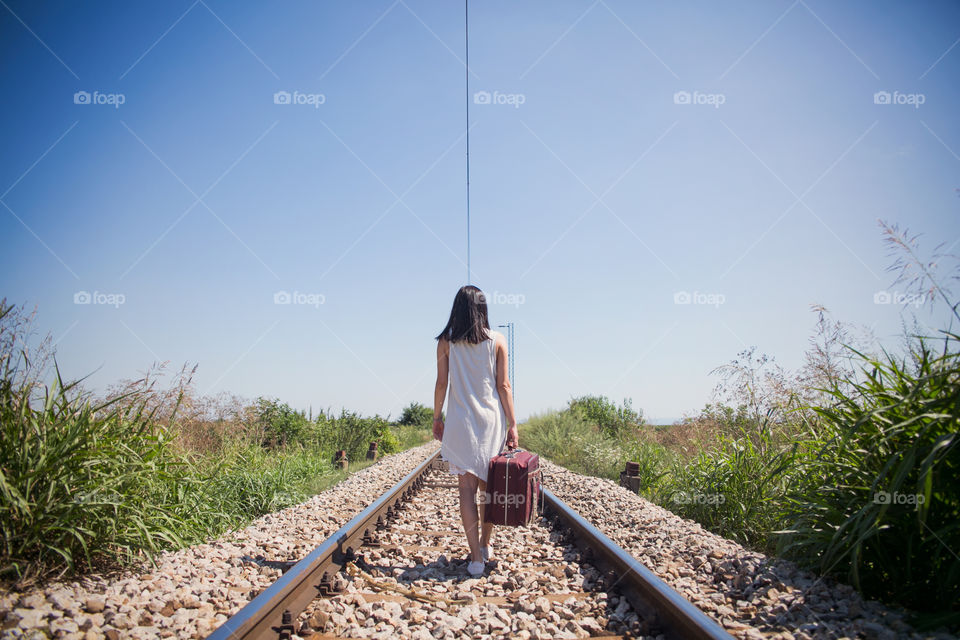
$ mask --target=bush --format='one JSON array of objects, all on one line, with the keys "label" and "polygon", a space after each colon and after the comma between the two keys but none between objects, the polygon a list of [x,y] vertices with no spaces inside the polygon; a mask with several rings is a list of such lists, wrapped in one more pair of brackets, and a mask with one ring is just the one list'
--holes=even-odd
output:
[{"label": "bush", "polygon": [[603,433],[614,438],[643,424],[642,411],[633,411],[631,398],[624,399],[623,405],[619,407],[604,396],[588,396],[571,399],[568,405],[568,409],[579,416],[584,420],[594,425]]},{"label": "bush", "polygon": [[[646,440],[646,435],[631,441],[623,442],[622,447],[624,454],[624,462],[629,461],[637,463],[639,467],[638,476],[640,480],[638,489],[640,494],[650,496],[661,483],[676,456],[659,443]],[[619,474],[614,479],[619,479]]]},{"label": "bush", "polygon": [[417,402],[413,402],[403,409],[401,417],[397,424],[404,426],[431,426],[433,419],[433,410]]},{"label": "bush", "polygon": [[[246,408],[234,398],[191,399],[190,380],[180,377],[170,389],[156,389],[153,371],[141,379],[123,384],[102,401],[83,391],[79,382],[64,383],[54,365],[55,378],[48,387],[38,382],[46,365],[44,341],[39,352],[27,349],[32,317],[2,300],[0,308],[0,575],[24,582],[101,563],[129,563],[158,551],[204,541],[230,528],[243,526],[257,516],[296,504],[347,475],[331,465],[334,448],[348,449],[351,472],[366,466],[365,455],[369,441],[377,440],[383,453],[391,453],[413,441],[415,432],[430,433],[410,426],[403,443],[381,417],[366,418],[344,411],[337,419],[322,414],[313,422],[280,401],[261,399]],[[183,423],[179,412],[186,398],[188,415]]]},{"label": "bush", "polygon": [[30,401],[28,389],[15,389],[6,371],[0,386],[0,504],[0,530],[3,540],[0,571],[21,580],[53,568],[70,569],[104,555],[130,559],[141,550],[153,551],[183,543],[195,533],[178,518],[180,503],[172,488],[185,484],[185,465],[171,452],[169,435],[136,405],[126,411],[116,403],[93,405],[83,399],[75,384],[64,384],[58,377],[40,404]]},{"label": "bush", "polygon": [[520,446],[543,455],[558,464],[576,471],[581,471],[585,468],[583,442],[603,442],[607,440],[593,426],[580,416],[567,411],[560,412],[555,411],[532,416],[521,426],[520,437]]},{"label": "bush", "polygon": [[[783,536],[779,550],[824,572],[845,579],[867,595],[923,611],[960,611],[960,515],[960,433],[960,355],[956,352],[960,337],[947,332],[943,351],[938,357],[924,338],[915,338],[909,358],[899,360],[885,352],[883,359],[861,355],[862,377],[843,381],[850,394],[834,388],[824,390],[835,399],[834,405],[810,407],[820,419],[814,424],[822,443],[816,456],[805,459],[792,506],[789,530]],[[953,614],[952,623],[960,622],[960,615]]]},{"label": "bush", "polygon": [[658,445],[640,440],[634,436],[614,438],[601,431],[579,412],[563,410],[533,416],[520,427],[520,442],[522,447],[541,454],[555,463],[578,472],[618,481],[627,460],[640,461],[644,486],[655,484],[662,472],[662,467],[669,456],[665,450]]},{"label": "bush", "polygon": [[263,435],[263,443],[265,447],[273,448],[291,443],[303,444],[311,434],[310,423],[303,413],[292,409],[289,405],[278,400],[259,397],[256,402],[256,418],[260,431]]},{"label": "bush", "polygon": [[392,453],[396,451],[399,443],[395,436],[390,431],[390,426],[388,421],[380,416],[364,417],[355,412],[349,412],[344,409],[339,417],[325,420],[322,428],[326,435],[325,440],[331,442],[333,450],[345,450],[349,461],[364,460],[370,443],[375,441],[379,443],[379,449],[382,454]]},{"label": "bush", "polygon": [[722,434],[716,449],[702,452],[693,460],[678,460],[671,466],[662,483],[651,492],[651,497],[660,504],[681,516],[695,520],[714,532],[754,548],[770,550],[769,533],[780,527],[787,492],[796,475],[795,461],[806,449],[798,442],[791,445],[776,445],[768,422],[754,427],[743,426],[739,438]]}]

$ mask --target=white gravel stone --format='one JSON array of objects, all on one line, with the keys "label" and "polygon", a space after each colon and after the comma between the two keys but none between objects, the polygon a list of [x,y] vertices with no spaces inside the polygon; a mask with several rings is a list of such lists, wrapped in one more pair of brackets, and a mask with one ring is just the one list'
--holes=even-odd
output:
[{"label": "white gravel stone", "polygon": [[[314,602],[298,623],[305,638],[315,631],[373,638],[577,638],[629,632],[643,638],[642,621],[623,598],[602,592],[550,602],[543,594],[587,592],[600,575],[591,565],[579,562],[579,553],[539,521],[528,528],[497,527],[492,545],[494,559],[480,579],[466,575],[467,544],[460,527],[456,488],[425,489],[412,498],[409,510],[400,511],[390,528],[418,530],[414,535],[385,531],[381,536],[382,549],[360,549],[376,579],[458,601],[396,603],[385,599],[360,580],[336,576],[346,594]],[[204,637],[281,575],[274,562],[298,561],[432,453],[439,445],[434,442],[384,459],[301,504],[258,519],[248,527],[201,545],[160,555],[153,565],[118,576],[88,575],[78,579],[47,584],[22,593],[0,590],[0,638],[65,638],[71,640],[107,640],[165,638],[190,640]],[[678,591],[717,620],[736,638],[785,640],[807,638],[947,639],[949,634],[917,634],[906,624],[904,613],[861,599],[849,586],[823,580],[789,563],[749,551],[649,502],[607,480],[578,475],[542,459],[546,486]],[[451,475],[434,471],[429,482],[456,484]],[[506,598],[503,605],[483,601],[487,597]],[[424,535],[439,530],[458,532],[448,536]]]},{"label": "white gravel stone", "polygon": [[[64,620],[72,618],[77,626],[87,625],[80,634],[84,640],[119,640],[127,637],[186,638],[204,637],[258,593],[274,582],[282,572],[266,562],[299,560],[436,450],[436,443],[429,444],[383,458],[378,463],[353,474],[330,489],[302,503],[279,512],[263,516],[244,529],[200,545],[161,554],[152,565],[117,576],[92,574],[70,581],[53,582],[22,593],[0,590],[0,627],[7,629],[2,637],[11,636],[10,627],[32,633],[45,640],[56,635],[56,629],[73,628]],[[152,624],[139,627],[140,612],[151,612]]]}]

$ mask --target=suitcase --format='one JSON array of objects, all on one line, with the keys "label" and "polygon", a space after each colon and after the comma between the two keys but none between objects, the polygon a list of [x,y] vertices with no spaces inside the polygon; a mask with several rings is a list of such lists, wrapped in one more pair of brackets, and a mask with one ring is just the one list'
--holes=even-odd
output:
[{"label": "suitcase", "polygon": [[539,455],[519,449],[511,449],[492,458],[489,464],[486,489],[484,515],[484,522],[500,525],[513,526],[527,526],[537,513],[537,503],[539,499],[540,476]]}]

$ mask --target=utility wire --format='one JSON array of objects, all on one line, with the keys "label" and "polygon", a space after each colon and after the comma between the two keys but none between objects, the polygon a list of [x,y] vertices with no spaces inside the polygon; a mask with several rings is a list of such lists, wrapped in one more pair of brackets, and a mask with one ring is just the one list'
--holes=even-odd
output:
[{"label": "utility wire", "polygon": [[466,205],[467,227],[467,284],[471,284],[471,270],[470,266],[471,262],[470,239],[470,161],[469,157],[470,141],[470,96],[469,77],[470,73],[469,62],[469,15],[468,0],[465,0],[465,56],[466,114]]}]

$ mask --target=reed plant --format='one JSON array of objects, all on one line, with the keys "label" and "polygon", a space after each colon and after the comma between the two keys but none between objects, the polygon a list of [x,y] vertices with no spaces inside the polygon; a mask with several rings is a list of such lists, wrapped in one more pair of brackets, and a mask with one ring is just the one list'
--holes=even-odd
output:
[{"label": "reed plant", "polygon": [[861,354],[863,375],[844,381],[851,392],[827,390],[836,402],[813,408],[818,418],[812,423],[821,444],[815,456],[803,458],[786,518],[790,525],[780,535],[779,551],[844,580],[870,596],[926,612],[955,612],[937,622],[960,623],[960,542],[960,355],[957,351],[960,336],[945,331],[940,351],[933,350],[929,338],[916,336],[910,354],[900,358],[885,352],[880,358]]},{"label": "reed plant", "polygon": [[[0,304],[0,576],[24,585],[37,579],[98,566],[127,564],[148,559],[156,552],[206,540],[250,522],[256,517],[298,503],[336,483],[348,474],[332,465],[333,450],[348,449],[351,473],[372,463],[364,459],[371,439],[379,441],[381,454],[428,441],[429,428],[409,424],[398,431],[385,419],[345,411],[333,418],[323,413],[314,420],[275,400],[244,405],[231,396],[222,403],[192,396],[191,371],[184,368],[167,389],[160,386],[156,368],[139,379],[120,383],[100,399],[82,389],[82,381],[64,382],[45,340],[31,351],[31,315],[3,300]],[[47,364],[55,373],[49,385],[40,381]]]}]

